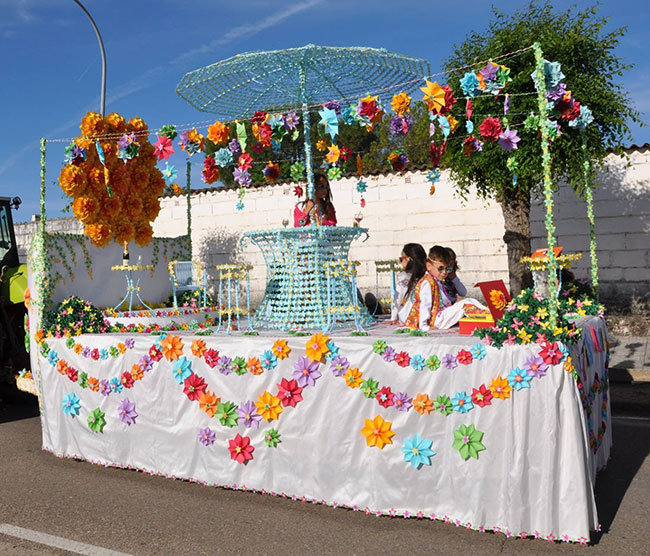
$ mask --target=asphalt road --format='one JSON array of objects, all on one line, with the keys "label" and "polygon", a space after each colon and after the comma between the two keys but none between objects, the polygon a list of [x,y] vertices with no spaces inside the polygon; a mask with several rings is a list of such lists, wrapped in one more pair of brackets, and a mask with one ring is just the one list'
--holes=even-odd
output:
[{"label": "asphalt road", "polygon": [[[40,450],[40,424],[36,407],[17,402],[0,407],[0,555],[31,556],[85,554],[108,556],[113,551],[135,555],[264,554],[282,555],[323,554],[413,555],[428,554],[449,556],[574,554],[579,555],[650,555],[650,400],[650,396],[627,389],[619,398],[629,395],[638,401],[637,405],[614,404],[613,430],[614,446],[608,467],[597,476],[597,503],[602,532],[594,536],[591,547],[526,539],[506,539],[503,534],[480,533],[435,521],[367,516],[361,512],[326,507],[250,493],[236,492],[150,476],[138,472],[99,467],[83,462],[59,459]],[[61,542],[75,542],[93,546],[65,545],[75,552],[2,534],[10,525],[56,537]],[[617,386],[613,384],[612,399],[617,400]]]}]

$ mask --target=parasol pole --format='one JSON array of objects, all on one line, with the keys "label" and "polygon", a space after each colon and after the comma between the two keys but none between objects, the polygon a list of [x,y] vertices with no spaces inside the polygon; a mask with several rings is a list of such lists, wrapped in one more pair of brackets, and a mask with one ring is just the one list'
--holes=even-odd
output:
[{"label": "parasol pole", "polygon": [[302,107],[302,111],[305,157],[305,163],[307,175],[307,187],[308,199],[313,198],[315,193],[313,179],[313,168],[311,146],[311,132],[310,119],[306,96],[306,74],[304,62],[299,63],[300,71],[299,80],[300,100]]},{"label": "parasol pole", "polygon": [[104,46],[102,38],[98,28],[93,18],[83,4],[78,0],[74,0],[77,5],[82,9],[87,16],[96,34],[100,48],[102,64],[102,77],[101,90],[100,113],[104,117],[105,109],[106,74],[106,59]]}]

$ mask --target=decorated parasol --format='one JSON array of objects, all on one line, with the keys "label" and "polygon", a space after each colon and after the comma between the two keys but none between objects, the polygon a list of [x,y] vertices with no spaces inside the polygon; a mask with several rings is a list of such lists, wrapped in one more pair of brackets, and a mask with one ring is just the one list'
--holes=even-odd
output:
[{"label": "decorated parasol", "polygon": [[311,152],[309,108],[331,101],[355,100],[363,94],[370,92],[387,102],[397,88],[409,92],[417,87],[430,73],[428,61],[373,48],[361,47],[334,47],[307,45],[303,47],[280,50],[243,53],[185,74],[176,89],[177,94],[200,111],[214,113],[222,120],[249,119],[259,109],[283,110],[302,110],[305,147],[305,162],[310,197],[313,193],[313,169]]}]

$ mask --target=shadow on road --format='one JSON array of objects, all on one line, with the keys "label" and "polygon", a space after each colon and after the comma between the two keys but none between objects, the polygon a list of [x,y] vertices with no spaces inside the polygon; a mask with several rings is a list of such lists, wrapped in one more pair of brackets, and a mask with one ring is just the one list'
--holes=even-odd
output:
[{"label": "shadow on road", "polygon": [[39,415],[38,401],[35,396],[20,391],[3,383],[0,387],[0,424],[23,419],[35,417]]}]

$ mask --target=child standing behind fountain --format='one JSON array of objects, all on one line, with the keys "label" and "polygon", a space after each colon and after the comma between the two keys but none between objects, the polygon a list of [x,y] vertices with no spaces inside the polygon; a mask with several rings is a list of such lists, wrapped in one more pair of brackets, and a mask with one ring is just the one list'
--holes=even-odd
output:
[{"label": "child standing behind fountain", "polygon": [[398,273],[396,280],[396,294],[391,305],[391,322],[405,324],[413,303],[415,290],[417,284],[424,275],[426,271],[426,253],[424,249],[420,244],[414,243],[409,243],[404,245],[399,260],[403,270]]}]

